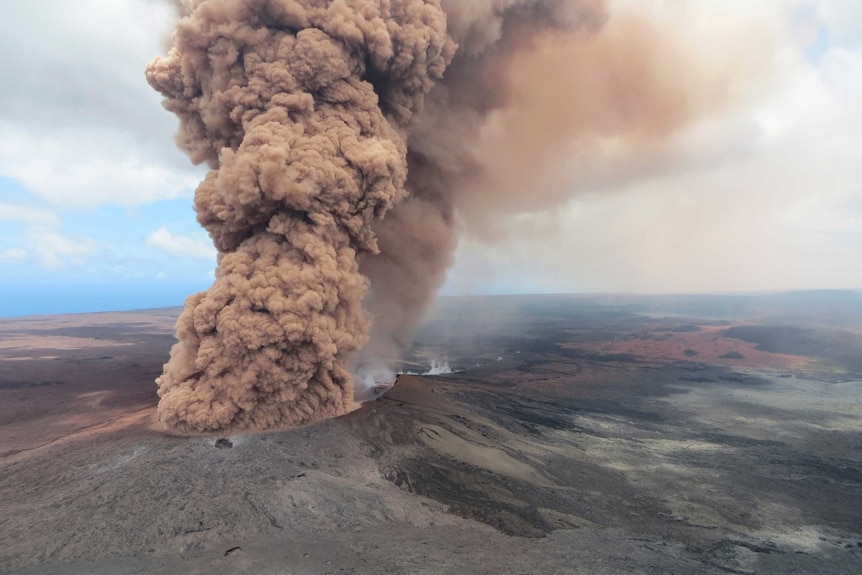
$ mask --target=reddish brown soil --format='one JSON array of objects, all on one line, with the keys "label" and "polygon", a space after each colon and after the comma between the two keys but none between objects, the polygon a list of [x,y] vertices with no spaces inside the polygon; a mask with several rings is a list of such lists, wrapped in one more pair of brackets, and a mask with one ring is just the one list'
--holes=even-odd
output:
[{"label": "reddish brown soil", "polygon": [[[811,362],[810,358],[794,355],[779,354],[758,350],[755,344],[732,338],[722,337],[721,332],[733,326],[701,326],[701,331],[693,332],[648,332],[647,337],[602,342],[572,343],[562,344],[566,347],[595,353],[610,354],[628,354],[644,360],[665,363],[680,361],[689,361],[744,368],[777,368],[794,369],[803,368]],[[735,352],[744,358],[723,358],[724,355]],[[696,354],[685,355],[686,350],[693,350]]]},{"label": "reddish brown soil", "polygon": [[154,380],[160,373],[173,340],[174,313],[128,312],[36,317],[0,320],[0,428],[4,429],[0,442],[0,456],[18,454],[101,431],[131,425],[149,425],[157,400]]}]

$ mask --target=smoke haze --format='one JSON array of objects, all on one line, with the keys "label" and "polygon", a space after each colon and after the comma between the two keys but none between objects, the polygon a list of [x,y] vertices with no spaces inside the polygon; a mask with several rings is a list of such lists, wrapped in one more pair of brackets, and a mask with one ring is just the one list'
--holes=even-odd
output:
[{"label": "smoke haze", "polygon": [[499,217],[548,209],[614,171],[635,176],[642,166],[660,163],[667,139],[689,124],[732,103],[731,78],[742,71],[734,57],[710,58],[686,47],[683,38],[626,12],[611,14],[599,0],[243,0],[183,0],[170,54],[149,64],[148,82],[165,97],[164,106],[181,119],[177,142],[196,163],[206,162],[212,169],[195,192],[195,209],[219,252],[215,284],[207,291],[189,297],[177,328],[178,341],[159,383],[159,417],[166,426],[186,432],[295,426],[352,410],[355,375],[384,372],[410,342],[411,334],[444,281],[460,236],[466,233],[492,238],[504,233]]}]

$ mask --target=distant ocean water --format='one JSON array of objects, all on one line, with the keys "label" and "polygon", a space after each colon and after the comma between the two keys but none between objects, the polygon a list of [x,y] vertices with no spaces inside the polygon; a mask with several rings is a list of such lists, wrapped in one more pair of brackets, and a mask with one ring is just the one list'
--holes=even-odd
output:
[{"label": "distant ocean water", "polygon": [[13,317],[35,315],[119,311],[181,306],[188,295],[206,289],[209,285],[131,284],[55,285],[0,285],[0,317]]}]

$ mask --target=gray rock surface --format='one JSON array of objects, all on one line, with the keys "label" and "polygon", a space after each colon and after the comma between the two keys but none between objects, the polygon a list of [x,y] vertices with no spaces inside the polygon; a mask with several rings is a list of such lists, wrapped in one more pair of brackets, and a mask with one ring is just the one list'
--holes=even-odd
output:
[{"label": "gray rock surface", "polygon": [[[117,375],[158,369],[143,360],[170,339],[168,331],[150,339],[139,336],[154,323],[81,318],[63,328],[72,345],[60,350],[56,332],[39,347],[35,330],[55,330],[41,323],[20,346],[27,322],[0,325],[0,365],[8,381],[58,381],[56,386],[3,387],[0,455],[0,572],[5,574],[244,573],[276,574],[481,573],[853,574],[862,572],[862,384],[852,373],[591,356],[564,347],[571,335],[529,324],[505,345],[485,338],[478,348],[459,344],[472,368],[433,377],[405,376],[383,397],[346,416],[301,429],[248,435],[183,437],[165,434],[154,421],[153,399],[147,379],[117,380]],[[89,322],[103,322],[97,338]],[[95,365],[79,373],[67,366]],[[441,348],[416,348],[418,356]]]}]

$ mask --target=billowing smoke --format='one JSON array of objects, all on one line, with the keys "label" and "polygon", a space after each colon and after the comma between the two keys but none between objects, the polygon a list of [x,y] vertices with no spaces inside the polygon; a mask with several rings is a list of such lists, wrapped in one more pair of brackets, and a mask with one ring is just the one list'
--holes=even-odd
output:
[{"label": "billowing smoke", "polygon": [[495,216],[549,207],[589,180],[577,164],[590,165],[593,147],[613,145],[634,150],[657,150],[658,143],[723,98],[709,82],[692,82],[691,67],[666,36],[635,19],[609,17],[601,0],[183,0],[170,54],[149,64],[146,78],[165,98],[165,107],[180,117],[179,144],[196,163],[207,162],[212,169],[195,192],[195,210],[219,251],[215,282],[209,290],[189,297],[177,328],[178,341],[159,380],[159,417],[166,426],[186,431],[287,427],[345,413],[353,408],[354,374],[384,372],[409,343],[412,332],[444,280],[462,228],[493,235]]}]

